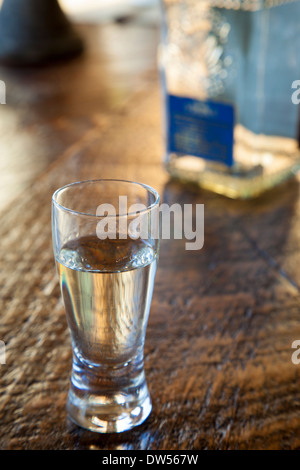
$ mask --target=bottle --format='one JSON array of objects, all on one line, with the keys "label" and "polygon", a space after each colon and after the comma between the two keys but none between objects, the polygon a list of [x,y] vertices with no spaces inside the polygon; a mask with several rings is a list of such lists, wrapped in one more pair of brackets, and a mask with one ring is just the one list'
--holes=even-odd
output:
[{"label": "bottle", "polygon": [[162,22],[162,37],[159,49],[159,64],[163,95],[165,139],[166,145],[165,166],[173,177],[183,181],[195,183],[200,186],[232,198],[246,199],[253,197],[293,176],[300,167],[299,134],[299,120],[296,94],[300,76],[300,0],[161,0]]}]

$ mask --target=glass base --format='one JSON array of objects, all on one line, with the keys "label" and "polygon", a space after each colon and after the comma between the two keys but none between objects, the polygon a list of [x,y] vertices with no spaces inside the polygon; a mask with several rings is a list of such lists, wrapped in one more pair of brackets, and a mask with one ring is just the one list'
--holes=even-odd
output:
[{"label": "glass base", "polygon": [[[128,397],[124,397],[124,403],[117,403],[119,396],[114,396],[107,400],[107,397],[96,396],[90,397],[87,400],[78,398],[71,390],[68,397],[67,409],[70,419],[77,425],[91,431],[101,433],[118,433],[126,431],[143,423],[149,415],[152,409],[151,400],[149,394],[141,401],[127,402]],[[100,403],[104,400],[104,403]]]},{"label": "glass base", "polygon": [[234,165],[230,167],[224,164],[207,160],[203,158],[190,155],[184,155],[176,153],[166,153],[165,158],[165,167],[172,177],[186,183],[192,183],[207,190],[235,199],[249,199],[255,197],[293,177],[300,169],[300,152],[298,140],[290,138],[277,136],[268,136],[254,133],[240,125],[236,125],[234,131],[234,144],[233,155]]},{"label": "glass base", "polygon": [[182,157],[168,161],[165,166],[167,170],[173,178],[185,183],[192,183],[202,188],[233,199],[249,199],[257,197],[266,191],[271,189],[291,178],[293,178],[300,169],[300,154],[297,158],[289,161],[286,165],[282,165],[280,168],[272,167],[268,168],[261,165],[254,169],[253,168],[248,171],[241,171],[240,167],[226,168],[217,164],[209,163],[197,157]]},{"label": "glass base", "polygon": [[149,393],[142,364],[139,360],[139,368],[136,361],[117,367],[108,367],[97,369],[92,371],[84,365],[75,357],[73,361],[73,369],[67,403],[67,411],[70,418],[74,423],[88,430],[100,433],[118,433],[126,431],[144,422],[149,415],[152,409],[151,399]]}]

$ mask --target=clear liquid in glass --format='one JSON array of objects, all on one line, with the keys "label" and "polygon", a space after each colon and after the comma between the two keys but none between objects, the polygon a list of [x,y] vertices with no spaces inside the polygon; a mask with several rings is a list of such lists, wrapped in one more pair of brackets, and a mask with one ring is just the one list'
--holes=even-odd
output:
[{"label": "clear liquid in glass", "polygon": [[135,240],[100,240],[95,236],[87,236],[68,242],[61,250],[57,264],[61,289],[73,346],[73,367],[68,402],[68,410],[71,417],[77,424],[102,432],[119,432],[145,420],[151,410],[151,402],[145,378],[143,363],[143,348],[157,265],[157,257],[151,245],[141,239]]}]

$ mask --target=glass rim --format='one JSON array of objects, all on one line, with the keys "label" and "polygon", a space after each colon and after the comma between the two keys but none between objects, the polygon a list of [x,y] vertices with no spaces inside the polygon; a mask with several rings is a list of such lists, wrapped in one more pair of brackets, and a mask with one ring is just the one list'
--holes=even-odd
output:
[{"label": "glass rim", "polygon": [[[77,216],[92,217],[97,219],[101,219],[105,217],[117,218],[135,216],[138,214],[143,214],[151,211],[155,207],[159,205],[160,201],[160,197],[158,193],[155,189],[148,185],[144,183],[137,182],[129,180],[117,179],[112,178],[110,179],[100,179],[82,180],[67,184],[55,190],[52,196],[52,203],[58,208],[66,212]],[[91,183],[100,183],[102,182],[123,183],[132,184],[143,188],[149,192],[155,197],[155,201],[145,209],[135,212],[126,212],[126,214],[106,215],[106,216],[77,211],[69,208],[57,202],[56,198],[60,192],[66,189],[77,185]]]}]

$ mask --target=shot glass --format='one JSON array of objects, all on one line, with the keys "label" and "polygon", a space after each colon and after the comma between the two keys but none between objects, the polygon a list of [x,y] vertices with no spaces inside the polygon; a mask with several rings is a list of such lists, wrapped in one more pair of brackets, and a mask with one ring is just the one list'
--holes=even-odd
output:
[{"label": "shot glass", "polygon": [[52,196],[52,225],[53,247],[71,340],[73,356],[72,371],[66,409],[71,420],[82,427],[99,433],[122,432],[140,424],[149,416],[152,406],[144,371],[144,343],[159,254],[159,195],[154,189],[143,184],[117,180],[96,180],[72,183],[57,190]]}]

